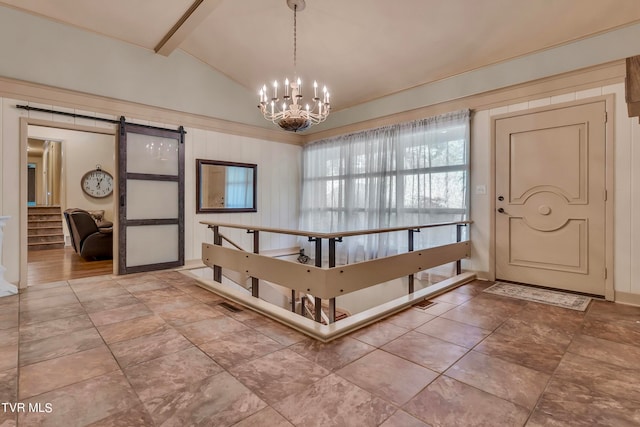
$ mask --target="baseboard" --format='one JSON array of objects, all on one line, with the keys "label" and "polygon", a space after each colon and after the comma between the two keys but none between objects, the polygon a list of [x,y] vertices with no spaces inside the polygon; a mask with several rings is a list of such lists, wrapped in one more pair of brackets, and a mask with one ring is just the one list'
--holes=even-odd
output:
[{"label": "baseboard", "polygon": [[615,302],[618,303],[632,305],[636,306],[640,306],[640,293],[631,293],[625,292],[615,291]]},{"label": "baseboard", "polygon": [[321,324],[312,320],[294,313],[284,308],[276,306],[258,298],[254,298],[249,294],[214,281],[199,277],[186,270],[182,272],[196,279],[199,286],[286,325],[321,342],[328,342],[403,310],[425,299],[431,298],[476,279],[475,273],[463,273],[429,287],[417,291],[412,294],[401,297],[328,325]]}]

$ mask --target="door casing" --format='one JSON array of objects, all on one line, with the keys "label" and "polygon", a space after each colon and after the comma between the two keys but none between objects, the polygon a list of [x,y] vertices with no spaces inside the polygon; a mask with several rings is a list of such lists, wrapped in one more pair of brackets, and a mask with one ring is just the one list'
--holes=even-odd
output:
[{"label": "door casing", "polygon": [[[60,122],[25,117],[21,117],[19,125],[20,153],[20,173],[19,182],[20,190],[19,225],[20,229],[19,236],[20,248],[19,263],[20,267],[18,288],[27,288],[28,264],[27,260],[28,256],[28,215],[27,196],[28,182],[27,169],[28,157],[27,153],[28,139],[28,129],[29,125],[41,126],[46,127],[111,135],[113,136],[113,143],[116,144],[115,136],[116,132],[116,128],[78,125],[72,123]],[[117,236],[114,232],[114,253],[117,253]],[[114,275],[117,271],[117,257],[114,257]],[[119,198],[114,193],[114,212],[117,212],[115,201]],[[114,218],[114,229],[117,230],[117,218]],[[113,192],[117,192],[117,187]]]}]

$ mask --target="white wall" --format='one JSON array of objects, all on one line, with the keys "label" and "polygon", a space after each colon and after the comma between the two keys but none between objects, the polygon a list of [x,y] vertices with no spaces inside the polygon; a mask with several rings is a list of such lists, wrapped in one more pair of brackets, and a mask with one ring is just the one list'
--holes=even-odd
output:
[{"label": "white wall", "polygon": [[[297,229],[298,222],[300,183],[301,147],[293,145],[224,134],[217,132],[186,127],[185,153],[185,260],[200,259],[202,241],[212,242],[212,232],[198,222],[204,220]],[[0,197],[0,214],[12,216],[5,228],[2,263],[7,268],[5,279],[16,284],[20,278],[19,239],[20,192],[19,185],[21,168],[27,168],[20,163],[19,119],[23,117],[95,127],[114,128],[113,124],[92,120],[17,109],[16,104],[29,104],[23,101],[7,98],[0,98],[0,158],[2,191]],[[195,158],[244,162],[257,164],[258,190],[258,211],[254,213],[219,214],[196,215]],[[261,249],[289,248],[296,245],[296,239],[288,236],[263,233],[261,239]],[[241,230],[223,232],[247,249],[251,250],[252,236]],[[95,116],[92,112],[66,109],[55,106],[29,103],[33,106],[73,112],[84,115]],[[180,124],[153,123],[148,121],[131,120],[132,122],[176,129]],[[92,164],[81,164],[78,168],[78,173],[96,166],[91,159]],[[81,178],[71,178],[69,186],[73,188]],[[88,160],[89,154],[85,153],[81,157],[80,164]]]},{"label": "white wall", "polygon": [[[636,220],[640,215],[640,169],[636,165],[640,164],[640,125],[637,118],[628,119],[623,83],[576,92],[568,93],[488,110],[476,111],[473,116],[471,141],[471,219],[475,222],[471,228],[472,252],[472,259],[465,263],[465,268],[487,275],[490,268],[490,221],[493,214],[491,210],[490,190],[491,180],[491,118],[496,115],[602,95],[615,94],[614,118],[609,117],[609,125],[614,125],[614,287],[617,292],[640,294],[640,265],[637,261],[640,257],[640,223]],[[487,194],[476,194],[476,188],[481,185],[487,186]]]}]

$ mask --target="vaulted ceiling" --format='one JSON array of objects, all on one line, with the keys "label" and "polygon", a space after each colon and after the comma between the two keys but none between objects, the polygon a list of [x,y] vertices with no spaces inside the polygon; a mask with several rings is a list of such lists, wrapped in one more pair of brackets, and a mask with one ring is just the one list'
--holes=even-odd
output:
[{"label": "vaulted ceiling", "polygon": [[[321,81],[331,89],[333,110],[339,110],[407,89],[640,22],[640,2],[635,0],[307,0],[305,9],[298,13],[297,37],[298,51],[297,66],[300,77]],[[171,55],[177,48],[182,50],[255,93],[264,83],[293,75],[293,13],[283,0],[3,0],[0,4],[138,46],[161,55]]]}]

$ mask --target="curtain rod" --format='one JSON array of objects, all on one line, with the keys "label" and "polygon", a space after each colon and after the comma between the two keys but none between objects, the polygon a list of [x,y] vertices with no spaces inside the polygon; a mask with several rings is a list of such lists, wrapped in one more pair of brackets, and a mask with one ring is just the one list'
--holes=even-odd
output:
[{"label": "curtain rod", "polygon": [[91,116],[68,112],[42,108],[34,107],[27,105],[16,105],[16,108],[31,111],[56,114],[76,118],[81,118],[100,121],[115,124],[121,124],[123,123],[152,129],[165,130],[169,130],[185,134],[187,133],[181,125],[178,130],[164,128],[155,126],[135,123],[125,122],[124,116],[117,120],[99,117]]}]

